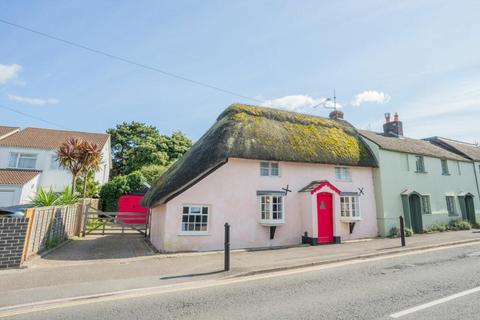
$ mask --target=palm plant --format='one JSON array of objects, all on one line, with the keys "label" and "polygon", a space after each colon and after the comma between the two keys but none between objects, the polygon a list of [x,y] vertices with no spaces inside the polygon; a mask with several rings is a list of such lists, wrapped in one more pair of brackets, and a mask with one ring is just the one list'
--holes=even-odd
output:
[{"label": "palm plant", "polygon": [[72,190],[75,190],[76,178],[78,174],[82,172],[82,167],[80,149],[80,147],[84,141],[78,138],[72,137],[61,144],[61,145],[57,151],[57,159],[61,167],[65,169],[70,171],[72,175]]},{"label": "palm plant", "polygon": [[69,188],[68,186],[64,188],[63,192],[59,195],[58,200],[58,205],[72,205],[77,203],[79,199],[72,190],[70,186]]},{"label": "palm plant", "polygon": [[59,195],[52,190],[46,191],[42,188],[40,188],[33,199],[31,199],[33,206],[37,207],[41,207],[52,206],[59,204]]}]

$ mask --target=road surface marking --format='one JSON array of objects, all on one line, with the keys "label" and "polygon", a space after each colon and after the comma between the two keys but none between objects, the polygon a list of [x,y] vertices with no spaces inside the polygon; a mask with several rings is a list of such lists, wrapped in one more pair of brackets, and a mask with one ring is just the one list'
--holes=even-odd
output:
[{"label": "road surface marking", "polygon": [[480,292],[480,287],[476,287],[476,288],[471,289],[454,294],[443,298],[426,303],[406,310],[396,313],[390,315],[391,318],[399,318],[406,315],[419,311],[435,306],[440,304],[445,303],[458,298],[478,292]]},{"label": "road surface marking", "polygon": [[467,243],[444,247],[440,247],[422,250],[398,253],[376,257],[355,259],[346,261],[293,269],[234,278],[203,280],[151,287],[132,289],[80,296],[40,301],[10,306],[0,307],[0,318],[36,312],[96,303],[143,297],[198,289],[202,289],[239,283],[267,279],[298,274],[306,272],[310,272],[369,262],[395,258],[399,257],[419,254],[472,245],[476,243]]}]

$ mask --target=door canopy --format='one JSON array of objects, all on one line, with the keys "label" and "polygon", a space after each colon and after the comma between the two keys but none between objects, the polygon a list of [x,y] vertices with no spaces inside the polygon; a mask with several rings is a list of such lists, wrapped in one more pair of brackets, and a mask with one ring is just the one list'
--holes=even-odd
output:
[{"label": "door canopy", "polygon": [[335,193],[339,194],[342,192],[327,180],[321,180],[319,181],[313,181],[299,191],[300,192],[310,192],[312,195],[318,192],[324,188],[328,188],[331,192],[331,193]]}]

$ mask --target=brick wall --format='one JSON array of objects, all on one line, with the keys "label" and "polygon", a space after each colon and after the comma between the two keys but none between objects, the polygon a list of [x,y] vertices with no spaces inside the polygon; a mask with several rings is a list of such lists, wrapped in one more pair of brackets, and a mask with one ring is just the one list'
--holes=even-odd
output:
[{"label": "brick wall", "polygon": [[16,267],[20,266],[24,247],[27,228],[28,222],[28,218],[0,218],[0,268]]}]

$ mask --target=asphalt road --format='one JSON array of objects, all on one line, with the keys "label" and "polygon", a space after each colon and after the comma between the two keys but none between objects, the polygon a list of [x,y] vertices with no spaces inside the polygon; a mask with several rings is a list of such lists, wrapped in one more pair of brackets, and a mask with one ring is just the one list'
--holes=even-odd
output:
[{"label": "asphalt road", "polygon": [[[430,252],[347,265],[331,268],[272,277],[268,277],[225,285],[104,302],[92,303],[8,317],[8,319],[116,319],[256,319],[392,319],[392,315],[399,315],[398,319],[480,319],[480,289],[475,291],[480,285],[480,245],[476,244]],[[420,305],[420,310],[409,310]],[[450,296],[448,301],[438,300]],[[464,296],[450,297],[459,293]],[[463,292],[472,288],[474,292]],[[437,305],[430,306],[432,302]]]}]

